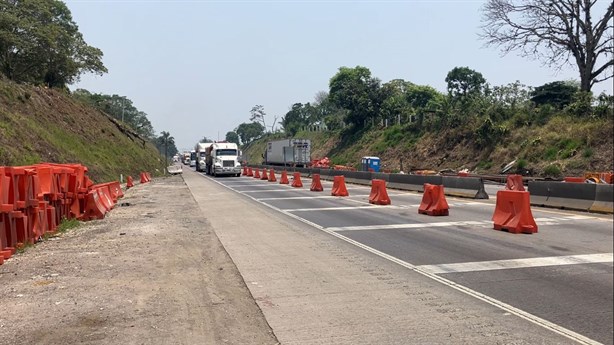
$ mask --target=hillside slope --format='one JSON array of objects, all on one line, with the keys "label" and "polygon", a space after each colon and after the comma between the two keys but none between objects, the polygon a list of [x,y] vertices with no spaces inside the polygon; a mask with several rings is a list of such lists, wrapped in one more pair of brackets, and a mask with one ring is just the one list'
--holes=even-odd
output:
[{"label": "hillside slope", "polygon": [[0,165],[8,166],[27,165],[42,162],[73,163],[81,163],[89,168],[89,175],[96,183],[119,179],[120,174],[136,177],[141,170],[155,173],[162,170],[164,164],[156,149],[146,140],[139,137],[130,130],[106,115],[73,99],[63,91],[13,83],[0,78]]},{"label": "hillside slope", "polygon": [[[516,172],[528,175],[546,177],[580,176],[587,171],[613,171],[614,157],[613,124],[612,119],[602,119],[580,120],[565,116],[555,116],[542,126],[525,126],[511,129],[503,139],[481,149],[471,134],[459,129],[447,129],[437,132],[416,133],[408,126],[393,126],[386,128],[377,128],[351,135],[344,135],[340,132],[298,132],[295,138],[309,138],[312,142],[312,159],[328,156],[334,164],[346,165],[359,168],[360,158],[364,156],[380,156],[382,168],[395,172],[401,170],[408,171],[425,169],[438,171],[449,170],[457,171],[467,169],[474,173],[487,174],[499,174],[502,168],[512,161],[517,161],[509,173]],[[248,162],[259,163],[267,141],[277,139],[279,135],[259,139],[244,149]]]}]

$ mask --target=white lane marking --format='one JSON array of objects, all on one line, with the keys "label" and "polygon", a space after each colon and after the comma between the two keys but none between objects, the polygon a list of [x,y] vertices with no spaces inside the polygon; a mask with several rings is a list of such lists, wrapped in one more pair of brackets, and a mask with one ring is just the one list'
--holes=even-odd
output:
[{"label": "white lane marking", "polygon": [[[420,268],[400,259],[370,247],[338,233],[329,230],[315,223],[288,212],[269,204],[263,202],[249,195],[243,194],[245,196],[264,206],[304,223],[346,242],[352,244],[369,252],[427,277],[444,285],[459,291],[526,320],[570,339],[581,344],[596,345],[600,343],[582,335],[525,311],[469,288],[437,275],[420,269]],[[209,177],[210,180],[239,194],[242,193],[215,180]]]},{"label": "white lane marking", "polygon": [[[331,199],[340,198],[346,200],[350,200],[355,201],[346,197],[342,197],[327,195],[318,195],[320,196],[316,196],[286,197],[267,198],[263,198],[253,199],[259,201],[280,200],[288,200],[309,199],[320,199],[324,198]],[[244,192],[242,191],[236,190],[231,188],[228,188],[236,192],[240,193]],[[358,195],[353,195],[356,196],[360,196]],[[366,195],[361,195],[364,196]]]},{"label": "white lane marking", "polygon": [[416,266],[420,269],[433,274],[455,273],[481,271],[509,269],[538,267],[582,264],[599,263],[612,263],[614,258],[612,253],[603,253],[599,254],[593,254],[551,257],[543,257],[520,259],[503,260],[476,262],[454,263],[448,264],[426,265]]},{"label": "white lane marking", "polygon": [[376,208],[381,206],[371,205],[366,205],[364,206],[357,206],[335,207],[314,208],[292,209],[284,209],[284,211],[289,212],[301,212],[322,211],[328,211],[349,210],[362,210],[370,208]]},{"label": "white lane marking", "polygon": [[403,229],[425,228],[442,227],[458,226],[469,225],[483,225],[492,224],[492,222],[482,221],[458,221],[456,222],[446,222],[424,223],[415,223],[393,224],[372,225],[360,226],[332,227],[325,228],[326,230],[335,232],[340,231],[352,231],[375,230]]},{"label": "white lane marking", "polygon": [[253,190],[239,190],[239,192],[244,193],[257,193],[276,192],[290,192],[295,191],[295,189],[291,189],[287,188],[289,189],[273,189],[265,190],[267,189]]}]

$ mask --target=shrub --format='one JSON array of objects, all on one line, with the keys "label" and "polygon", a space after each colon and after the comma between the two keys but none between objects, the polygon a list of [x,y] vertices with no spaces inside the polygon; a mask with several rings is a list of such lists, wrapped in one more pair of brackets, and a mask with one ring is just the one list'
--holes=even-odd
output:
[{"label": "shrub", "polygon": [[547,177],[560,177],[561,175],[561,171],[559,167],[556,165],[552,164],[547,166],[546,167],[544,170],[544,175]]},{"label": "shrub", "polygon": [[545,152],[544,155],[544,159],[551,161],[556,160],[557,156],[557,152],[558,152],[557,148],[553,147],[549,147]]},{"label": "shrub", "polygon": [[589,158],[593,156],[593,152],[594,153],[592,148],[588,147],[589,148],[585,148],[582,155],[585,158]]}]

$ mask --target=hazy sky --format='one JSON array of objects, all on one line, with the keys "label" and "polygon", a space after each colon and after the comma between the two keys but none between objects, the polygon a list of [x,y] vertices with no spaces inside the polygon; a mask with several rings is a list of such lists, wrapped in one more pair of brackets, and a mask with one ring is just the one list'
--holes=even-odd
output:
[{"label": "hazy sky", "polygon": [[[496,48],[486,48],[478,38],[483,1],[158,1],[77,1],[66,2],[87,43],[102,50],[109,73],[102,76],[85,75],[77,86],[92,92],[127,96],[139,110],[146,112],[157,134],[163,130],[170,132],[180,150],[192,148],[203,136],[223,140],[226,133],[249,119],[251,108],[258,103],[264,106],[267,124],[271,124],[274,116],[283,117],[293,103],[312,102],[317,91],[328,90],[329,80],[341,66],[364,66],[384,82],[394,79],[404,79],[417,84],[430,85],[441,91],[446,90],[445,75],[456,66],[467,66],[481,73],[491,85],[501,85],[519,81],[532,87],[556,80],[580,79],[574,66],[567,67],[558,73],[534,61],[511,54],[503,57]],[[594,87],[593,91],[613,94],[610,80]]]}]

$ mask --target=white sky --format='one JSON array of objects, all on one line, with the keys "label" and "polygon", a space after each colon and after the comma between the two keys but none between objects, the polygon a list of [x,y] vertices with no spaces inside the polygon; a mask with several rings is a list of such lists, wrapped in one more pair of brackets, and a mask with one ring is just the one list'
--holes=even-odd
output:
[{"label": "white sky", "polygon": [[[281,119],[293,104],[311,102],[318,91],[328,91],[328,82],[341,66],[364,66],[384,82],[394,79],[402,79],[446,91],[445,75],[456,66],[467,66],[481,73],[491,85],[501,85],[519,81],[532,87],[556,80],[579,79],[575,67],[569,66],[558,73],[534,61],[511,54],[503,58],[497,48],[486,48],[478,38],[481,14],[479,10],[485,1],[167,1],[98,1],[76,0],[66,2],[87,43],[104,51],[103,62],[110,72],[102,76],[85,75],[73,88],[84,88],[97,93],[116,94],[128,97],[139,110],[146,112],[157,134],[163,130],[170,132],[180,150],[192,148],[201,137],[224,139],[226,133],[244,122],[249,122],[250,110],[256,104],[263,104],[269,125],[276,114]],[[594,86],[593,92],[613,94],[612,80]],[[608,0],[599,0],[598,5],[606,5]]]}]

